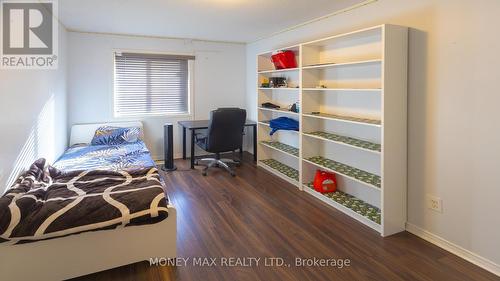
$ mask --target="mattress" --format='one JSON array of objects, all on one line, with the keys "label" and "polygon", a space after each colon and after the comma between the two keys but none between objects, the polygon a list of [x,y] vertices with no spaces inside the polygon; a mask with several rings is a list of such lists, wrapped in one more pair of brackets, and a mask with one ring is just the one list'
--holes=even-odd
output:
[{"label": "mattress", "polygon": [[145,144],[141,142],[112,146],[75,146],[68,149],[53,166],[46,165],[45,159],[39,159],[25,172],[21,174],[16,182],[0,199],[0,245],[24,243],[64,236],[89,231],[156,223],[168,217],[168,198],[165,193],[163,182]]},{"label": "mattress", "polygon": [[53,165],[57,169],[65,171],[86,170],[110,170],[115,171],[141,169],[155,167],[155,163],[151,157],[149,151],[143,141],[117,145],[76,145],[69,148]]}]

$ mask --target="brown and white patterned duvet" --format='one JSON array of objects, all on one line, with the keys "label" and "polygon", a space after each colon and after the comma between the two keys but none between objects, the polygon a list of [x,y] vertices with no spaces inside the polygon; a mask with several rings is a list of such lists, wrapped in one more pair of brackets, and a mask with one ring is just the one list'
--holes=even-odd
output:
[{"label": "brown and white patterned duvet", "polygon": [[33,164],[30,169],[21,175],[14,186],[5,193],[0,199],[0,243],[9,244],[22,243],[68,235],[87,231],[116,228],[134,225],[149,224],[159,222],[168,216],[167,201],[157,168],[152,167],[130,171],[109,171],[95,170],[63,172],[54,168],[45,166],[45,159],[40,159]]}]

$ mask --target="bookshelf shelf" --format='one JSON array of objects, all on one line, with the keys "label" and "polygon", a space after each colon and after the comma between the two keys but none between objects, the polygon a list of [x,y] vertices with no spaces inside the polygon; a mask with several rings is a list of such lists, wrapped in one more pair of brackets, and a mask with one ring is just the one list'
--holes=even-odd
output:
[{"label": "bookshelf shelf", "polygon": [[337,121],[348,122],[360,124],[380,127],[381,125],[381,121],[372,119],[355,117],[351,116],[346,116],[333,114],[321,113],[317,114],[309,113],[302,114],[307,117],[318,118]]},{"label": "bookshelf shelf", "polygon": [[305,136],[333,142],[340,144],[345,145],[372,152],[379,153],[381,152],[381,145],[376,143],[371,142],[354,138],[326,132],[318,131],[307,133],[303,133]]},{"label": "bookshelf shelf", "polygon": [[344,66],[349,66],[354,65],[367,64],[380,63],[383,61],[380,59],[373,59],[373,60],[353,61],[353,62],[333,63],[328,63],[311,65],[303,66],[302,69],[311,69],[326,68]]},{"label": "bookshelf shelf", "polygon": [[262,74],[276,73],[285,72],[290,72],[297,71],[300,69],[298,68],[289,68],[285,69],[273,70],[268,70],[260,71],[257,73]]},{"label": "bookshelf shelf", "polygon": [[296,91],[300,90],[300,88],[284,87],[260,87],[257,89],[262,90],[268,90],[285,91]]},{"label": "bookshelf shelf", "polygon": [[365,91],[370,92],[379,92],[382,90],[379,88],[304,88],[301,90],[306,91],[319,91],[323,92],[334,91],[342,91],[361,92]]},{"label": "bookshelf shelf", "polygon": [[293,146],[278,142],[274,141],[262,141],[261,144],[272,149],[274,149],[282,152],[297,158],[299,157],[299,149],[294,147]]},{"label": "bookshelf shelf", "polygon": [[303,159],[305,161],[321,168],[335,173],[344,176],[353,180],[358,181],[371,187],[378,189],[380,189],[381,185],[381,180],[380,176],[379,176],[348,165],[320,156],[314,156],[309,158]]},{"label": "bookshelf shelf", "polygon": [[312,183],[304,184],[304,190],[321,199],[328,204],[336,207],[337,208],[342,208],[345,212],[349,212],[350,215],[358,217],[356,218],[365,222],[367,218],[370,221],[369,224],[376,223],[375,229],[379,228],[381,223],[381,213],[380,209],[353,196],[349,194],[339,191],[323,194],[318,192],[313,189]]},{"label": "bookshelf shelf", "polygon": [[260,160],[260,163],[263,164],[266,169],[275,174],[277,174],[281,177],[295,185],[298,185],[299,181],[299,171],[285,164],[274,159],[263,159],[265,160]]},{"label": "bookshelf shelf", "polygon": [[285,114],[294,115],[298,116],[300,114],[298,113],[283,109],[275,109],[260,107],[257,109],[264,111],[268,111],[277,113],[281,113]]}]

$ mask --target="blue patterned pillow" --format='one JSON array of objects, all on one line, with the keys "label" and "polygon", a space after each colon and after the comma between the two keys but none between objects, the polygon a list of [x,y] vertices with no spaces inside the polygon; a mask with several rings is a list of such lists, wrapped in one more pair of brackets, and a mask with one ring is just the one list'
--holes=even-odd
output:
[{"label": "blue patterned pillow", "polygon": [[117,145],[125,143],[131,143],[136,142],[140,139],[140,135],[141,131],[139,127],[122,127],[102,126],[97,129],[91,142],[91,145]]}]

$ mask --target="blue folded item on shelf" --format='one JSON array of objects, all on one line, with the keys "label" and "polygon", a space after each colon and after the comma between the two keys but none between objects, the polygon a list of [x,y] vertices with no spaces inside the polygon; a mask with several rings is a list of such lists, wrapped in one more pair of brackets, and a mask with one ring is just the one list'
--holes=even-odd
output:
[{"label": "blue folded item on shelf", "polygon": [[270,120],[270,126],[272,130],[271,129],[270,135],[273,135],[276,131],[281,130],[290,130],[299,131],[299,122],[296,120],[291,118],[285,117],[281,117]]}]

